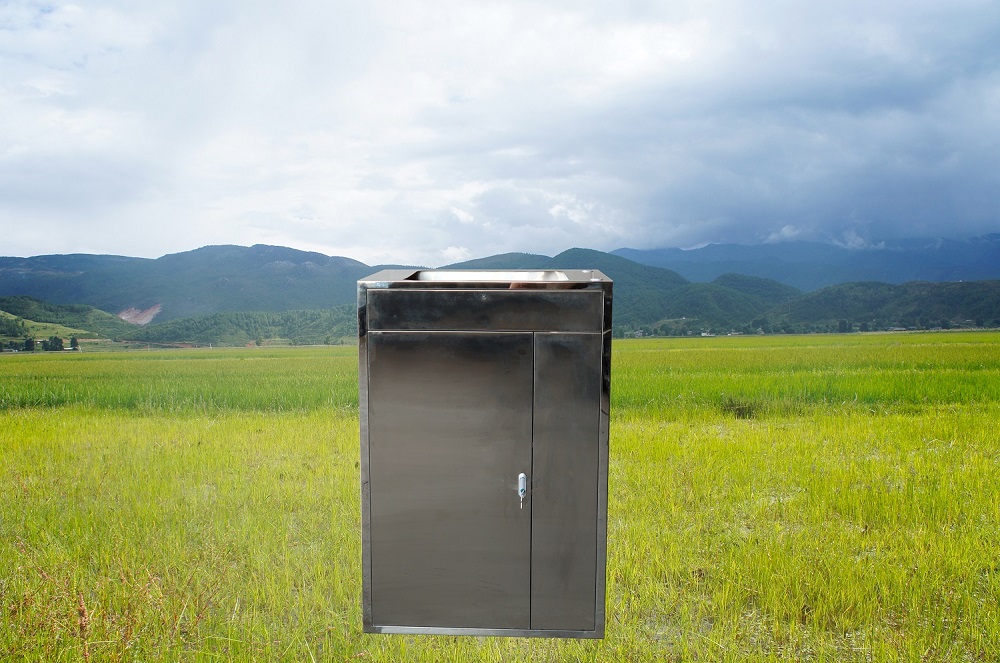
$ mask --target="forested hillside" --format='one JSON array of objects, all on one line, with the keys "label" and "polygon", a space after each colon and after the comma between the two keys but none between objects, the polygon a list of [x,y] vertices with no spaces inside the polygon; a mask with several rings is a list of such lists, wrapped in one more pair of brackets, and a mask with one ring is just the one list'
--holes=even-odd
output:
[{"label": "forested hillside", "polygon": [[1000,327],[1000,281],[949,283],[910,283],[899,285],[870,282],[838,285],[809,294],[778,307],[769,314],[770,321],[777,326],[825,325],[835,331],[844,330],[845,322],[849,329],[872,330],[891,328],[949,328],[955,326]]},{"label": "forested hillside", "polygon": [[81,337],[99,337],[113,340],[170,345],[238,345],[280,342],[294,344],[336,344],[353,341],[356,335],[356,307],[346,306],[337,308],[274,312],[249,311],[220,313],[177,320],[140,327],[126,322],[92,307],[81,305],[55,305],[27,297],[0,297],[0,338],[9,342],[24,339],[29,333],[26,321],[48,323],[82,331]]},{"label": "forested hillside", "polygon": [[155,343],[188,343],[196,345],[232,345],[259,344],[278,339],[295,344],[336,344],[353,341],[356,336],[356,308],[348,306],[335,309],[273,312],[229,312],[171,321],[138,329],[130,336],[131,340]]},{"label": "forested hillside", "polygon": [[28,329],[22,318],[5,312],[0,308],[0,337],[13,338],[22,338],[27,335]]},{"label": "forested hillside", "polygon": [[[27,296],[0,297],[0,310],[20,319],[43,323],[52,323],[75,329],[85,330],[96,336],[118,340],[127,338],[136,331],[136,327],[113,315],[90,306],[77,304],[69,305],[61,305],[49,303]],[[18,333],[2,333],[5,337],[21,336],[27,331],[23,329]]]}]

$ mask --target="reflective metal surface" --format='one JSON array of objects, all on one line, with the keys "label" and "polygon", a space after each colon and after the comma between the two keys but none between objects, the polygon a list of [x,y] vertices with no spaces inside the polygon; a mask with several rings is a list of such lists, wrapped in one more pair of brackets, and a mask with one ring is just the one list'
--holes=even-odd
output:
[{"label": "reflective metal surface", "polygon": [[596,590],[599,454],[598,440],[601,380],[601,336],[593,334],[539,334],[534,335],[534,384],[533,411],[531,628],[536,629],[560,629],[593,630],[595,626],[594,598]]},{"label": "reflective metal surface", "polygon": [[[604,633],[607,508],[608,413],[610,377],[611,282],[601,272],[585,270],[480,272],[390,270],[358,282],[364,629],[373,632],[602,638]],[[560,289],[532,287],[549,281]]]},{"label": "reflective metal surface", "polygon": [[532,334],[463,333],[459,334],[379,332],[369,334],[369,451],[371,536],[372,576],[372,622],[384,625],[529,628],[529,605],[531,510],[520,508],[516,477],[532,463]]},{"label": "reflective metal surface", "polygon": [[512,270],[506,271],[484,270],[471,271],[449,270],[421,270],[415,272],[406,279],[411,280],[441,282],[533,282],[569,281],[569,278],[565,272],[557,270],[523,271]]},{"label": "reflective metal surface", "polygon": [[513,331],[556,331],[600,333],[602,329],[603,307],[602,293],[593,290],[543,291],[518,289],[492,290],[439,290],[386,289],[368,291],[368,325],[370,330]]},{"label": "reflective metal surface", "polygon": [[537,285],[542,288],[571,289],[590,287],[603,290],[602,284],[610,289],[611,281],[598,270],[563,269],[559,270],[435,270],[389,269],[374,274],[359,281],[359,287],[370,288],[404,288],[433,289],[456,288],[489,289],[517,289],[523,286]]}]

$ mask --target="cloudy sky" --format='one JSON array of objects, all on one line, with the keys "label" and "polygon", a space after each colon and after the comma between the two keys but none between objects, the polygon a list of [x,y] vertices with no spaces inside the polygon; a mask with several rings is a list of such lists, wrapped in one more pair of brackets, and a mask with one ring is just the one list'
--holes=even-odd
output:
[{"label": "cloudy sky", "polygon": [[210,244],[277,244],[364,260],[435,265],[508,251],[554,254],[576,245],[603,250],[817,239],[855,246],[900,236],[966,237],[1000,231],[1000,4],[994,0],[843,0],[836,2],[701,0],[644,1],[304,0],[290,3],[214,0],[41,2],[0,0],[0,256],[80,252],[154,257]]}]

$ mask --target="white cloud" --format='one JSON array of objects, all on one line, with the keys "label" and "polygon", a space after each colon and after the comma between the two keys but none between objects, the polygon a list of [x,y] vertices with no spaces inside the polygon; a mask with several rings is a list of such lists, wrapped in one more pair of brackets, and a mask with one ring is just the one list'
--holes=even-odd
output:
[{"label": "white cloud", "polygon": [[797,238],[800,234],[800,230],[790,224],[782,227],[779,231],[773,233],[765,239],[764,243],[777,243],[791,241]]},{"label": "white cloud", "polygon": [[450,208],[451,212],[459,222],[466,224],[474,223],[475,220],[473,216],[467,212],[454,206]]},{"label": "white cloud", "polygon": [[466,247],[461,247],[449,246],[442,251],[441,254],[446,263],[456,263],[464,261],[474,257],[471,251]]}]

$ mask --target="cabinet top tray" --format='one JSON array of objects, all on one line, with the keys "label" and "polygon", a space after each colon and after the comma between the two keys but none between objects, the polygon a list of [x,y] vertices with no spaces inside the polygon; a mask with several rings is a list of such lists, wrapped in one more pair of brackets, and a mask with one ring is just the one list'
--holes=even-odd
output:
[{"label": "cabinet top tray", "polygon": [[360,280],[358,284],[370,287],[440,287],[533,289],[578,289],[611,282],[609,278],[598,270],[571,269],[547,270],[459,270],[437,269],[386,269]]}]

